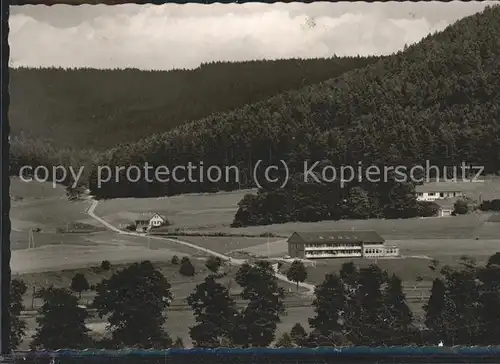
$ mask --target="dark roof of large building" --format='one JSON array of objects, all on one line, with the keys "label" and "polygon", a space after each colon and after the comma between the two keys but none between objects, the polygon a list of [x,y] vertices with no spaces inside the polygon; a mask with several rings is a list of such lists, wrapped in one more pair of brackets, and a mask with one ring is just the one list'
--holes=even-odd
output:
[{"label": "dark roof of large building", "polygon": [[358,242],[377,243],[384,243],[385,241],[376,231],[370,230],[348,230],[344,231],[333,231],[311,232],[295,232],[292,236],[296,235],[305,243],[330,242],[339,242],[354,243]]}]

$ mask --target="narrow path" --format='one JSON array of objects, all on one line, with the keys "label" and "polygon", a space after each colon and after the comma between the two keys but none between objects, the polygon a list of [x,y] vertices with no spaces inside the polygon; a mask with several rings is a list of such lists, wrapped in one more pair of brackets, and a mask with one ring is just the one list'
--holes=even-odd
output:
[{"label": "narrow path", "polygon": [[[236,266],[240,266],[247,262],[246,260],[236,259],[214,251],[192,243],[178,239],[173,239],[165,237],[153,236],[143,233],[131,232],[122,230],[111,224],[97,215],[95,214],[95,210],[98,205],[98,200],[91,200],[91,205],[86,212],[91,217],[106,227],[110,230],[122,235],[127,235],[141,237],[147,239],[164,240],[178,244],[192,248],[220,258],[232,265]],[[315,286],[304,282],[298,284],[299,286],[308,290],[307,294],[313,294]],[[289,281],[285,275],[276,273],[276,277],[280,280],[295,285],[297,283]]]}]

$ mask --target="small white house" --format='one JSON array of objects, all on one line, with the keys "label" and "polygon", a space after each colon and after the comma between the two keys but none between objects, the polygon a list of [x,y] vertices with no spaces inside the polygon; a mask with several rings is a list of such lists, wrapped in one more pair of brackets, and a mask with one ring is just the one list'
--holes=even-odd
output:
[{"label": "small white house", "polygon": [[157,213],[154,213],[154,214],[136,219],[135,222],[136,230],[141,232],[150,230],[151,228],[155,228],[163,226],[166,222],[166,219],[162,216]]},{"label": "small white house", "polygon": [[149,224],[152,227],[158,227],[162,226],[165,222],[166,221],[163,217],[158,214],[154,214],[152,218],[150,219]]}]

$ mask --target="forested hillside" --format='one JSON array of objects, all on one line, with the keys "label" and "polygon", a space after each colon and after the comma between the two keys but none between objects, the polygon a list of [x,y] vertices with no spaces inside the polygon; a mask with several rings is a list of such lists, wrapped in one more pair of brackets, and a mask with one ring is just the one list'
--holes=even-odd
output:
[{"label": "forested hillside", "polygon": [[[258,160],[286,160],[293,171],[300,171],[304,160],[326,160],[335,165],[347,164],[412,165],[430,160],[434,165],[460,165],[462,161],[485,166],[487,173],[500,170],[500,41],[500,7],[496,6],[459,21],[440,33],[428,36],[419,43],[365,68],[355,70],[323,83],[284,93],[230,112],[214,114],[201,120],[183,125],[168,133],[154,135],[138,143],[112,149],[102,161],[111,165],[142,164],[146,161],[154,165],[185,165],[189,161],[204,161],[205,165],[240,165],[248,174],[250,166]],[[238,186],[221,183],[127,183],[123,175],[119,183],[111,182],[99,189],[92,183],[93,192],[100,197],[137,196],[169,194],[203,190],[231,189]]]},{"label": "forested hillside", "polygon": [[165,132],[185,122],[203,118],[215,112],[223,112],[266,99],[278,93],[320,82],[376,61],[376,57],[334,58],[329,59],[260,61],[233,63],[224,62],[205,64],[195,70],[143,71],[134,69],[120,70],[73,69],[12,69],[10,87],[11,100],[10,115],[12,135],[18,137],[22,135],[30,143],[35,139],[56,148],[91,149],[101,150],[114,147],[118,144],[137,141],[154,133]]}]

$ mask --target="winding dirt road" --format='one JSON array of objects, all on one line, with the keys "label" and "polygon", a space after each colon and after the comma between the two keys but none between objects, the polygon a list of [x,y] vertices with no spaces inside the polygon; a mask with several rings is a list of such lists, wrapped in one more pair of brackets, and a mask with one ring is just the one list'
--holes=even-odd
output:
[{"label": "winding dirt road", "polygon": [[[174,239],[166,237],[152,236],[144,233],[140,233],[121,230],[107,221],[95,214],[95,210],[98,205],[98,200],[91,200],[91,204],[86,213],[92,218],[110,230],[118,234],[140,237],[147,239],[164,240],[189,247],[206,253],[216,257],[218,257],[230,264],[236,266],[240,266],[247,262],[246,260],[236,259],[192,243],[178,239]],[[313,294],[315,286],[307,283],[302,282],[298,285],[308,290],[307,294]],[[294,285],[297,283],[289,281],[285,275],[280,274],[276,274],[276,277],[280,280]]]}]

